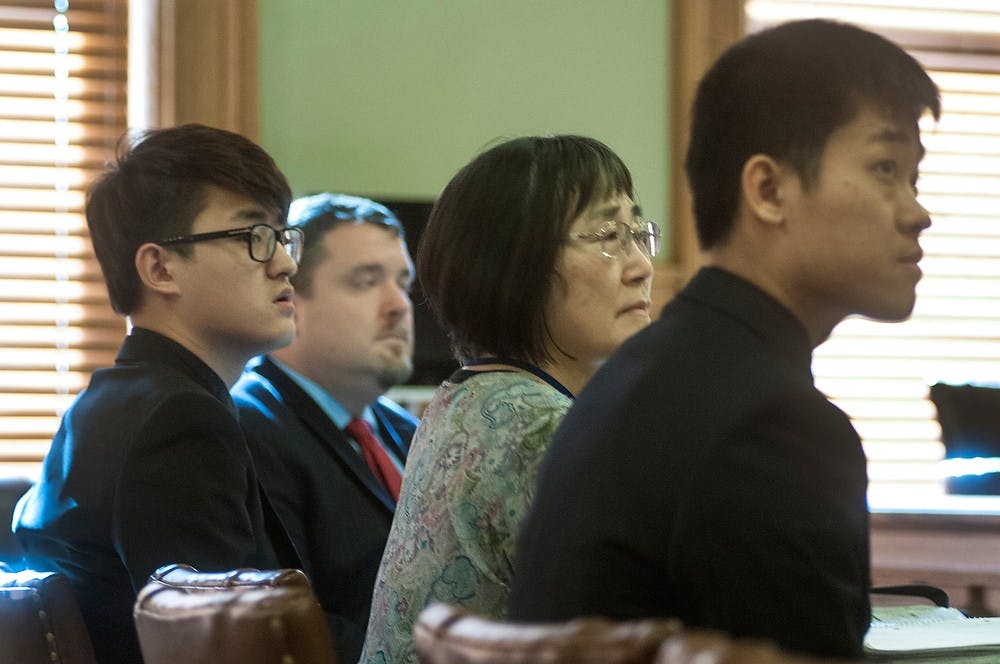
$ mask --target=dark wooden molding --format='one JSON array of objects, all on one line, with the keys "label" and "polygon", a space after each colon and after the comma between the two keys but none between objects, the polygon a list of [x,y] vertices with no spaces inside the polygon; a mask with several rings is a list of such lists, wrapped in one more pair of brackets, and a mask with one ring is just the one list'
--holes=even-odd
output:
[{"label": "dark wooden molding", "polygon": [[688,145],[690,110],[698,83],[704,73],[724,50],[743,35],[743,0],[674,0],[672,4],[671,31],[671,128],[670,182],[671,200],[670,253],[668,259],[681,283],[690,278],[701,264],[701,256],[697,241],[691,205],[691,198],[684,171],[684,156]]},{"label": "dark wooden molding", "polygon": [[197,122],[234,131],[256,140],[259,132],[258,0],[159,0],[158,92],[159,126],[168,126],[190,122]]}]

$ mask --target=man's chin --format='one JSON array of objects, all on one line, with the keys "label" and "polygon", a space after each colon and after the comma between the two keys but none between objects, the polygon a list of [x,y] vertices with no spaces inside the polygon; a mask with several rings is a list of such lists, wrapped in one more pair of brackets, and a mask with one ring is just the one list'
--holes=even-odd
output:
[{"label": "man's chin", "polygon": [[275,333],[266,340],[261,342],[261,347],[255,354],[266,353],[283,348],[291,344],[295,337],[295,327],[289,320],[289,324],[280,331]]},{"label": "man's chin", "polygon": [[385,367],[377,374],[376,379],[379,384],[385,391],[396,385],[404,383],[410,378],[413,372],[413,366],[411,362],[407,362]]}]

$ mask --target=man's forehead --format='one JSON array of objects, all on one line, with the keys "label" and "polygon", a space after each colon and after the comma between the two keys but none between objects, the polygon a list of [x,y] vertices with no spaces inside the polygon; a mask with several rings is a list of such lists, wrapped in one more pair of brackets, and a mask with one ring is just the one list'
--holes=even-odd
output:
[{"label": "man's forehead", "polygon": [[386,246],[399,247],[403,255],[410,261],[409,251],[404,238],[392,228],[383,224],[362,222],[338,224],[324,233],[323,244],[327,255],[343,263],[359,264],[377,262],[374,257],[383,253]]},{"label": "man's forehead", "polygon": [[918,129],[908,129],[897,126],[885,126],[869,133],[867,137],[867,142],[873,144],[883,144],[891,147],[896,146],[915,150],[918,157],[922,157],[924,153],[924,148],[920,141]]},{"label": "man's forehead", "polygon": [[841,126],[838,133],[849,135],[855,140],[859,140],[867,144],[876,144],[893,145],[916,148],[922,155],[923,148],[920,142],[920,132],[919,125],[911,119],[902,117],[898,114],[892,114],[876,107],[862,106],[849,122]]},{"label": "man's forehead", "polygon": [[343,242],[348,238],[354,239],[361,238],[375,238],[384,236],[388,239],[397,239],[406,242],[396,227],[375,219],[359,219],[353,218],[343,220],[329,227],[324,233],[324,239],[333,238],[337,241]]}]

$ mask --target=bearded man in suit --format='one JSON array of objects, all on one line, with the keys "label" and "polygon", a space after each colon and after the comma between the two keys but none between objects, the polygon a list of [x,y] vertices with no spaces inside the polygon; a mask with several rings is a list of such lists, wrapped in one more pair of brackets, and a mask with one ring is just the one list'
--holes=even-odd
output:
[{"label": "bearded man in suit", "polygon": [[412,372],[413,322],[409,291],[415,274],[400,222],[387,208],[368,199],[325,193],[294,200],[289,213],[289,225],[303,230],[306,238],[300,268],[294,280],[296,335],[290,346],[252,361],[232,391],[263,488],[288,533],[324,609],[333,616],[334,638],[341,661],[357,661],[364,638],[373,585],[393,516],[407,452],[417,421],[403,408],[382,396],[391,387],[406,380]]}]

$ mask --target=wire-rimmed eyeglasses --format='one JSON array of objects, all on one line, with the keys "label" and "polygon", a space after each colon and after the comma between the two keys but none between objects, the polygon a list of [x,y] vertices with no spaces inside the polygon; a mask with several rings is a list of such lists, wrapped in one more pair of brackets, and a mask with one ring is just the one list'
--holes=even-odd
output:
[{"label": "wire-rimmed eyeglasses", "polygon": [[633,240],[643,254],[648,257],[653,257],[659,253],[661,233],[657,224],[650,221],[641,221],[634,225],[619,221],[611,221],[599,230],[595,232],[581,233],[570,233],[569,238],[595,242],[599,242],[602,254],[607,257],[613,258],[627,254]]},{"label": "wire-rimmed eyeglasses", "polygon": [[289,228],[277,229],[265,224],[256,224],[248,227],[172,237],[155,243],[164,246],[193,243],[217,239],[245,237],[251,259],[258,262],[269,262],[273,257],[279,242],[284,246],[287,252],[294,262],[298,264],[301,257],[304,241],[304,232],[298,228]]}]

